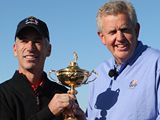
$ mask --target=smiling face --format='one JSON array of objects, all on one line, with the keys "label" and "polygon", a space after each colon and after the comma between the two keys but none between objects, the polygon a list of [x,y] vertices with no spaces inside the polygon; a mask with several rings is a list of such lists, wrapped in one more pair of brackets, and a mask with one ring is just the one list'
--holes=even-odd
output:
[{"label": "smiling face", "polygon": [[98,34],[102,42],[110,51],[114,57],[116,61],[117,64],[121,64],[127,60],[132,56],[137,44],[137,39],[139,31],[139,27],[138,24],[135,26],[134,27],[130,20],[127,14],[121,13],[116,15],[111,15],[103,16],[101,21],[102,27],[102,32],[98,32]]},{"label": "smiling face", "polygon": [[16,39],[15,43],[13,47],[14,54],[17,58],[19,63],[19,71],[23,73],[26,71],[35,72],[43,71],[43,69],[46,57],[50,56],[51,46],[46,38],[42,37],[35,29],[31,28],[26,28],[21,32],[20,36],[16,37]]}]

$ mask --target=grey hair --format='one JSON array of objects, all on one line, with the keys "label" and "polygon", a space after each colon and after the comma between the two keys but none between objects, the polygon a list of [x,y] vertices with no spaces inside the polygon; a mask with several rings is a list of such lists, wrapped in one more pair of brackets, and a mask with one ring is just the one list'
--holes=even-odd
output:
[{"label": "grey hair", "polygon": [[102,32],[102,23],[101,18],[108,15],[116,15],[120,13],[123,13],[128,14],[131,21],[134,27],[135,25],[136,27],[137,22],[138,22],[136,13],[135,9],[131,3],[131,2],[124,0],[110,0],[110,1],[106,3],[98,10],[96,18],[98,32]]}]

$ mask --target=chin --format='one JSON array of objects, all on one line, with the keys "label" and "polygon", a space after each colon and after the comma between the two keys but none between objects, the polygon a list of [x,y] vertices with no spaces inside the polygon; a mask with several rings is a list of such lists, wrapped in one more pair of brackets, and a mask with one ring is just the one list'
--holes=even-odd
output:
[{"label": "chin", "polygon": [[130,57],[130,55],[119,55],[117,56],[116,57],[118,61],[119,59],[119,63],[121,60],[121,64],[122,63],[129,59]]},{"label": "chin", "polygon": [[29,65],[24,67],[26,68],[24,69],[31,70],[35,68],[35,65]]}]

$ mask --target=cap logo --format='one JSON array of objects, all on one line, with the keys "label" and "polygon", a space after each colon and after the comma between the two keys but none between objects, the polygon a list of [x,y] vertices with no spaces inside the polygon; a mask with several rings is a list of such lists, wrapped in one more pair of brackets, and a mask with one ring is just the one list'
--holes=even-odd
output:
[{"label": "cap logo", "polygon": [[25,24],[33,24],[38,25],[38,20],[37,20],[33,17],[29,17],[25,22]]}]

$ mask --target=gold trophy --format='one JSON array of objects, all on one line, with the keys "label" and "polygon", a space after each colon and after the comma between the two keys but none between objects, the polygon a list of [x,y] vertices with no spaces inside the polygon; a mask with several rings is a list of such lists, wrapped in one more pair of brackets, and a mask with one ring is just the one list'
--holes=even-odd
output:
[{"label": "gold trophy", "polygon": [[[80,68],[77,63],[78,57],[77,53],[76,52],[72,53],[74,54],[74,60],[70,62],[70,63],[67,68],[62,69],[55,71],[57,70],[52,70],[49,72],[49,76],[52,80],[57,81],[58,81],[59,84],[61,84],[70,88],[68,92],[70,94],[76,95],[78,92],[74,89],[77,87],[81,86],[83,84],[88,84],[90,82],[94,81],[96,78],[90,81],[87,81],[89,76],[93,73],[97,74],[96,73],[94,70],[91,73],[88,71]],[[68,114],[70,115],[64,115],[65,119],[63,120],[77,120],[77,118],[72,114]],[[56,77],[57,75],[58,80],[56,80],[51,77],[51,73],[55,73]]]}]

